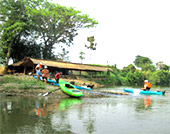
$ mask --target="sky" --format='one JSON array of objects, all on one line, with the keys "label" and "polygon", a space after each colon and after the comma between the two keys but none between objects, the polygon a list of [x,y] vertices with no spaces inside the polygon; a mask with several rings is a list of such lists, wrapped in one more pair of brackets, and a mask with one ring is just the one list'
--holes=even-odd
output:
[{"label": "sky", "polygon": [[[85,53],[83,63],[88,64],[95,64],[112,65],[116,64],[119,69],[121,69],[126,66],[133,63],[137,55],[138,55],[150,58],[154,64],[161,61],[165,64],[170,65],[170,7],[170,0],[52,0],[54,2],[67,7],[74,7],[75,10],[80,10],[84,14],[88,14],[90,18],[93,18],[99,22],[99,23],[95,28],[80,30],[78,36],[74,40],[74,45],[69,48],[70,53],[70,61],[76,63],[80,63],[81,61],[79,57],[81,51]],[[97,44],[96,51],[92,51],[88,50],[84,47],[84,44],[88,44],[87,39],[90,36],[94,36]]]}]

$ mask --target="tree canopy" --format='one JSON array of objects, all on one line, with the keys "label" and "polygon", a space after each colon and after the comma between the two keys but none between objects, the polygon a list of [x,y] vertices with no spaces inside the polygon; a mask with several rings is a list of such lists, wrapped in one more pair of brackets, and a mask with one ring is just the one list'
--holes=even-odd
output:
[{"label": "tree canopy", "polygon": [[137,55],[135,60],[134,63],[135,65],[143,70],[145,70],[149,68],[149,65],[153,64],[152,63],[152,62],[148,57],[144,57],[139,55]]}]

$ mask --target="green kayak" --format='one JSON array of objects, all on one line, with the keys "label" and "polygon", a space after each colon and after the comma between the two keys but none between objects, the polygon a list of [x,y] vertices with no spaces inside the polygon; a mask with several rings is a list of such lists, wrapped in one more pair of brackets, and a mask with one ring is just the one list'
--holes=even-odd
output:
[{"label": "green kayak", "polygon": [[83,95],[83,93],[79,90],[75,88],[75,86],[69,83],[62,80],[59,80],[59,86],[64,93],[71,97],[82,97]]}]

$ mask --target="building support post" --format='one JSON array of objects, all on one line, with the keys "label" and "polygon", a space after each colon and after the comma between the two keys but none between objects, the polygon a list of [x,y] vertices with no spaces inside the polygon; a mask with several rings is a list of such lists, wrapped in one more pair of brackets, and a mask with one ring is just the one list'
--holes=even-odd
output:
[{"label": "building support post", "polygon": [[24,66],[24,74],[26,74],[26,66]]},{"label": "building support post", "polygon": [[34,64],[33,67],[32,73],[34,74]]}]

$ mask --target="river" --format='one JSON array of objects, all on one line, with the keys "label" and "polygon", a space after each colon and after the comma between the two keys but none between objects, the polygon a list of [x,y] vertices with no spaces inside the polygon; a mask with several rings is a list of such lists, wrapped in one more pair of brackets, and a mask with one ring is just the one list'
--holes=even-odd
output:
[{"label": "river", "polygon": [[[72,98],[58,99],[54,97],[31,97],[9,96],[0,95],[0,115],[0,134],[170,134],[170,91],[167,91],[165,96],[156,95],[150,96],[139,95],[135,96],[131,95],[112,95],[100,98],[84,98],[80,99]],[[104,89],[107,90],[115,90],[115,88]]]}]

